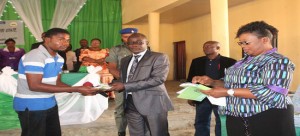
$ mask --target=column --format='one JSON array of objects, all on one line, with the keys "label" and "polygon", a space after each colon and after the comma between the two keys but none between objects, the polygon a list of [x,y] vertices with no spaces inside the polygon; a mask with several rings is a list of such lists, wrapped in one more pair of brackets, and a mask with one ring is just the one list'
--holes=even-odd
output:
[{"label": "column", "polygon": [[210,0],[211,15],[212,31],[212,40],[220,41],[221,47],[220,53],[225,56],[230,56],[229,49],[229,35],[228,16],[228,0]]},{"label": "column", "polygon": [[152,51],[154,51],[158,52],[159,50],[159,32],[160,18],[160,14],[155,12],[151,12],[153,13],[149,13],[148,16],[149,32],[148,38],[150,43],[150,47]]}]

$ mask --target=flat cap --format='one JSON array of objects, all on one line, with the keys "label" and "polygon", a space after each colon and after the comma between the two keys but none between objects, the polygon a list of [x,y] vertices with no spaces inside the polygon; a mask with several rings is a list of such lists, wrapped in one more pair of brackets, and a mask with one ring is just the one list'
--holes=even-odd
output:
[{"label": "flat cap", "polygon": [[138,29],[134,28],[125,28],[121,30],[120,29],[120,34],[124,34],[137,33],[138,31]]}]

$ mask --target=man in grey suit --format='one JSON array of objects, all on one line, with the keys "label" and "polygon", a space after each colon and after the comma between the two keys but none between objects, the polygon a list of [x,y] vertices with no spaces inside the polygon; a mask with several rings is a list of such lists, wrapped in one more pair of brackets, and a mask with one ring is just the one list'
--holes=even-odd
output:
[{"label": "man in grey suit", "polygon": [[111,84],[112,88],[109,90],[114,91],[125,91],[125,115],[128,122],[129,132],[131,136],[143,136],[147,134],[146,132],[149,131],[151,136],[169,136],[168,127],[168,122],[167,117],[168,111],[173,110],[173,106],[171,101],[167,93],[164,83],[166,81],[169,70],[169,62],[168,58],[165,54],[154,52],[147,50],[148,42],[146,36],[140,33],[133,33],[128,39],[128,48],[132,51],[133,55],[128,56],[122,59],[121,64],[121,79],[122,83],[118,82]]}]

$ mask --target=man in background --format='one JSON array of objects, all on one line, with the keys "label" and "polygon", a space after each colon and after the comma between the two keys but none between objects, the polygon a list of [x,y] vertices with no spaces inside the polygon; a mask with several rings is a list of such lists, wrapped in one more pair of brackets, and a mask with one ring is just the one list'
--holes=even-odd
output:
[{"label": "man in background", "polygon": [[31,50],[35,49],[39,47],[39,45],[43,44],[45,35],[45,32],[44,32],[41,34],[42,42],[33,43],[31,47]]},{"label": "man in background", "polygon": [[[187,82],[191,82],[193,77],[196,76],[201,76],[206,75],[213,79],[219,79],[223,77],[224,77],[224,70],[229,67],[233,65],[236,61],[234,59],[222,56],[219,53],[220,49],[220,45],[219,42],[215,41],[208,41],[203,44],[203,51],[205,55],[205,56],[200,57],[193,59],[190,67],[189,74],[187,80]],[[209,100],[206,98],[204,100],[200,102],[189,100],[188,101],[189,104],[196,107],[195,125],[195,136],[210,136],[210,127],[211,115],[212,111],[213,111],[216,118],[215,135],[216,136],[221,136],[221,124],[218,112],[218,106],[216,105],[212,105]]]},{"label": "man in background", "polygon": [[[108,68],[110,73],[114,76],[115,80],[118,80],[120,77],[120,67],[121,59],[127,56],[132,55],[132,52],[128,49],[127,42],[128,37],[134,33],[137,33],[138,30],[135,28],[125,28],[121,30],[120,31],[122,44],[115,46],[110,49],[109,55],[106,59],[106,60],[108,63]],[[124,96],[123,98],[124,93],[122,92],[115,92],[116,97],[115,98],[116,107],[115,110],[115,118],[116,124],[118,131],[118,136],[125,136],[126,134],[127,121],[125,117],[123,103],[124,105]]]},{"label": "man in background", "polygon": [[87,49],[88,47],[88,40],[84,39],[81,39],[79,43],[80,43],[80,48],[76,49],[75,52],[75,53],[77,60],[76,64],[74,68],[74,72],[77,72],[78,71],[80,67],[82,62],[80,60],[79,62],[79,57],[81,53],[82,48],[83,49]]},{"label": "man in background", "polygon": [[76,64],[77,60],[76,56],[74,51],[72,51],[72,46],[71,43],[65,51],[66,53],[66,60],[67,70],[71,72],[74,72],[74,68]]}]

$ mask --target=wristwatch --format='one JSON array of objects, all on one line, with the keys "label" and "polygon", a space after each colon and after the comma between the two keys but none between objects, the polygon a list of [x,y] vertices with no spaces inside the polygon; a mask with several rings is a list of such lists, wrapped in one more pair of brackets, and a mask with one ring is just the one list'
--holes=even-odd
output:
[{"label": "wristwatch", "polygon": [[228,91],[227,89],[227,94],[232,97],[234,97],[234,95],[235,91],[233,89],[229,89]]}]

